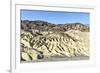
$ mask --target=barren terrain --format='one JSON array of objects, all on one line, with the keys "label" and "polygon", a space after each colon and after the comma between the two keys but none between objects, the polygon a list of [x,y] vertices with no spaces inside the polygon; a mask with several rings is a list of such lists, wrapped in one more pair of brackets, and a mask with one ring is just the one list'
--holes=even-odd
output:
[{"label": "barren terrain", "polygon": [[[83,29],[83,25],[78,24],[78,27],[77,25],[73,26],[70,24],[72,26],[68,26],[68,24],[66,28],[64,25],[64,27],[60,25],[58,26],[56,25],[55,27],[54,24],[52,29],[50,25],[50,23],[46,25],[42,25],[42,22],[40,27],[40,23],[37,24],[39,24],[38,27],[36,25],[34,26],[33,27],[32,23],[28,23],[28,26],[26,27],[24,22],[24,26],[22,26],[21,31],[21,37],[20,35],[21,39],[20,41],[21,55],[21,61],[27,61],[25,62],[31,61],[29,62],[35,61],[33,62],[44,61],[53,61],[70,60],[84,60],[89,59],[89,28],[88,28],[84,26],[84,27]],[[32,26],[31,27],[31,28],[28,27]],[[37,28],[35,28],[36,26]],[[30,24],[32,25],[29,25]]]}]

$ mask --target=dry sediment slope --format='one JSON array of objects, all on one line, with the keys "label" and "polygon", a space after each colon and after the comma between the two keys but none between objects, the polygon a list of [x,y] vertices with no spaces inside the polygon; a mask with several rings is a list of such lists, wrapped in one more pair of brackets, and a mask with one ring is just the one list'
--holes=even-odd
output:
[{"label": "dry sediment slope", "polygon": [[32,29],[33,30],[29,31],[21,30],[21,43],[20,41],[21,45],[20,43],[21,47],[21,61],[31,61],[46,60],[51,60],[52,57],[55,58],[56,61],[56,58],[72,58],[81,56],[85,57],[83,56],[89,56],[89,32],[84,32],[76,30],[71,30],[63,32],[59,32],[47,31],[40,31]]}]

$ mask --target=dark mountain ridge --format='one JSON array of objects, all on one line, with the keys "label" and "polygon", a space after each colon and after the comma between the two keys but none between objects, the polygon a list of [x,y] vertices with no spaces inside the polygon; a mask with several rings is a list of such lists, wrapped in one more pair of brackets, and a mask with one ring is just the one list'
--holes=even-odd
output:
[{"label": "dark mountain ridge", "polygon": [[21,29],[23,30],[27,30],[34,29],[44,31],[63,31],[74,30],[78,30],[84,32],[84,31],[88,32],[89,30],[89,26],[87,26],[81,23],[72,23],[60,24],[56,24],[50,23],[46,21],[37,20],[33,21],[25,20],[21,20]]}]

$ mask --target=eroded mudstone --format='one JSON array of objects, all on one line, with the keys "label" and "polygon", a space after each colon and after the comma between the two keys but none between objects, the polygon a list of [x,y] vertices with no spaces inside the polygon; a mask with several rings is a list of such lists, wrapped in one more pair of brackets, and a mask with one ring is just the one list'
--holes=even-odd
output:
[{"label": "eroded mudstone", "polygon": [[21,52],[21,57],[23,61],[30,61],[31,60],[28,54],[24,52]]}]

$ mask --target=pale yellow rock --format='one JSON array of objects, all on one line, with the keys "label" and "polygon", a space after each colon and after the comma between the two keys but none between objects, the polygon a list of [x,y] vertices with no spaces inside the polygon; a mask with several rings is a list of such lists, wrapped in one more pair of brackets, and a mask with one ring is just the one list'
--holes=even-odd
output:
[{"label": "pale yellow rock", "polygon": [[24,52],[21,52],[22,59],[24,59],[26,61],[30,61],[30,59],[28,54]]},{"label": "pale yellow rock", "polygon": [[[27,52],[27,54],[25,53],[23,53],[24,56],[25,54],[24,58],[28,60],[29,59],[28,55],[32,57],[32,60],[38,60],[37,57],[38,53],[39,55],[40,53],[36,51],[37,50],[43,52],[43,54],[45,57],[49,57],[57,55],[60,56],[74,57],[75,56],[89,56],[89,51],[90,47],[89,42],[89,32],[84,32],[72,30],[65,32],[56,32],[58,33],[43,31],[43,32],[41,31],[42,36],[39,35],[35,37],[34,36],[33,37],[31,33],[23,31],[22,32],[21,34],[24,34],[24,36],[25,37],[21,38],[21,43],[23,43],[25,48],[21,48],[22,51],[24,49],[25,52]],[[30,45],[30,41],[31,41],[34,40],[34,41],[33,44],[34,42],[33,46]],[[32,32],[37,35],[36,32],[39,32],[37,31]],[[38,45],[41,44],[41,46]],[[34,50],[35,47],[36,50]],[[32,38],[31,40],[29,39]],[[42,38],[41,40],[39,39]],[[26,56],[26,58],[25,57]]]},{"label": "pale yellow rock", "polygon": [[36,51],[32,50],[31,49],[28,53],[32,58],[32,60],[37,60],[37,57],[38,53]]}]

